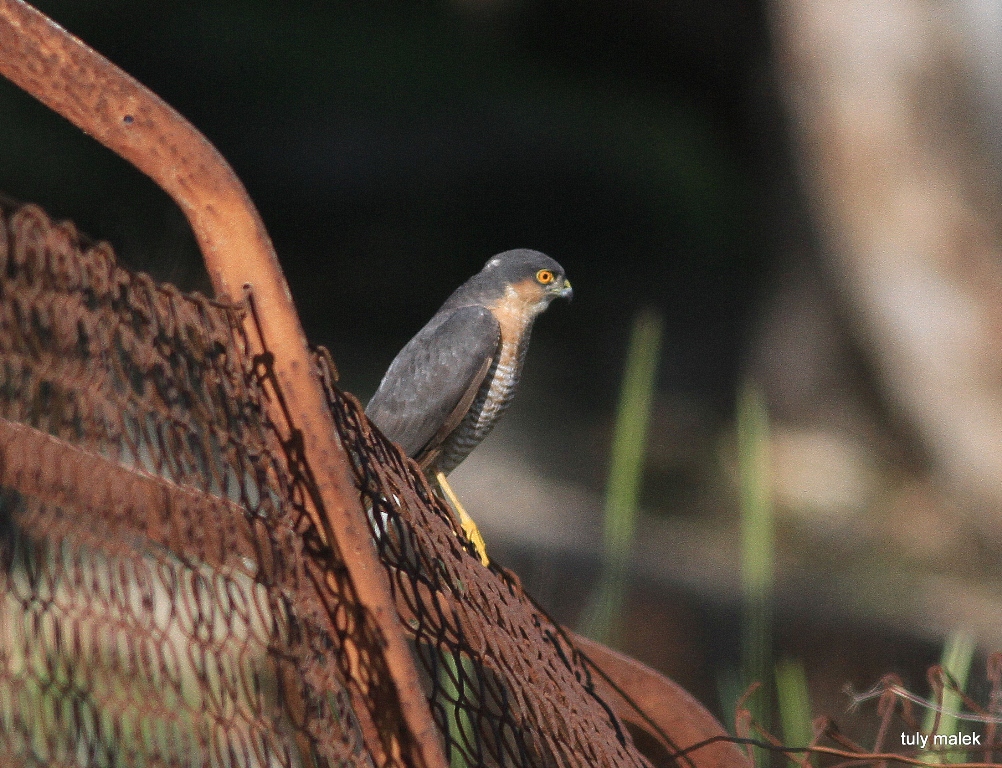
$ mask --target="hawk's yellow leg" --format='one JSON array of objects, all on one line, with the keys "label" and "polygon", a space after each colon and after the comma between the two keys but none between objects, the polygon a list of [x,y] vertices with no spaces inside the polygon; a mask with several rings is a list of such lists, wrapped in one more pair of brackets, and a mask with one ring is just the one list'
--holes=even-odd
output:
[{"label": "hawk's yellow leg", "polygon": [[489,565],[489,561],[484,540],[475,522],[466,511],[448,482],[443,472],[436,472],[436,479],[447,500],[459,516],[461,526],[469,541],[473,544],[482,563],[485,567]]}]

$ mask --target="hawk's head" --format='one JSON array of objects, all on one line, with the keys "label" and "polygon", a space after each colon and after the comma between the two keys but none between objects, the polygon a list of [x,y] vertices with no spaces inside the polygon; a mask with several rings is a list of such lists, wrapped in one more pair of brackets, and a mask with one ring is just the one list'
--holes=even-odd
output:
[{"label": "hawk's head", "polygon": [[483,269],[460,288],[452,298],[466,303],[472,300],[483,306],[491,307],[500,302],[516,302],[522,306],[524,311],[533,316],[545,310],[554,298],[572,298],[571,285],[559,263],[540,252],[527,249],[517,249],[501,253],[488,260]]}]

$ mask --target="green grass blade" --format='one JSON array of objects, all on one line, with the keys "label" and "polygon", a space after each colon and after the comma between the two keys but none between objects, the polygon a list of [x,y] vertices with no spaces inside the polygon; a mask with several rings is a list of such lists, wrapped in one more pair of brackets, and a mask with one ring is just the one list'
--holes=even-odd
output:
[{"label": "green grass blade", "polygon": [[[766,729],[771,727],[772,701],[770,679],[773,668],[771,639],[774,572],[774,513],[771,496],[771,472],[769,460],[769,428],[767,411],[760,391],[750,383],[741,389],[738,403],[737,430],[741,527],[741,578],[743,601],[741,678],[744,687],[760,680],[764,686],[747,702],[752,714]],[[758,763],[764,759],[764,755],[758,755]]]},{"label": "green grass blade", "polygon": [[[961,691],[965,690],[976,647],[974,637],[963,631],[954,631],[947,637],[941,657],[940,664],[956,681]],[[959,711],[962,705],[960,695],[951,690],[946,690],[943,697],[943,708],[937,733],[948,737],[958,733],[958,721],[956,717],[945,713]],[[968,755],[963,751],[954,751],[943,753],[931,751],[935,747],[930,736],[930,751],[923,755],[923,761],[930,763],[965,763]],[[928,710],[922,728],[927,733],[931,733],[936,717],[936,711]]]},{"label": "green grass blade", "polygon": [[742,390],[739,399],[737,432],[740,481],[742,568],[742,586],[745,598],[755,601],[771,599],[774,579],[774,518],[771,494],[769,451],[769,428],[767,411],[761,394],[754,385],[746,385]]},{"label": "green grass blade", "polygon": [[656,373],[661,351],[663,320],[656,311],[646,310],[638,314],[633,324],[618,407],[604,508],[604,530],[601,575],[581,623],[582,633],[604,643],[613,642],[618,634],[622,606],[626,590],[626,573],[628,560],[637,525],[638,503],[649,422],[654,393]]},{"label": "green grass blade", "polygon": [[468,711],[460,703],[468,700],[469,692],[464,690],[463,682],[471,672],[469,664],[465,658],[459,664],[451,653],[443,652],[441,658],[443,665],[439,673],[440,684],[443,692],[443,705],[445,710],[450,740],[449,749],[449,768],[468,768],[469,763],[459,745],[471,745],[476,743],[476,737]]},{"label": "green grass blade", "polygon": [[813,738],[813,719],[809,691],[805,669],[801,661],[786,658],[778,662],[775,669],[777,700],[784,743],[789,746],[800,747],[808,746]]}]

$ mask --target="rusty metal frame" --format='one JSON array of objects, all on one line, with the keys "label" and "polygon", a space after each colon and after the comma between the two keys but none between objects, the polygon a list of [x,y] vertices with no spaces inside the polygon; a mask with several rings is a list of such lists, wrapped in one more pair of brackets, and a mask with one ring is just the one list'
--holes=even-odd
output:
[{"label": "rusty metal frame", "polygon": [[[597,642],[568,631],[568,636],[578,650],[583,652],[597,673],[595,683],[597,692],[613,709],[620,719],[642,731],[663,749],[666,758],[674,758],[675,765],[693,768],[753,768],[747,756],[735,743],[726,740],[729,736],[709,711],[681,686],[643,664]],[[708,741],[705,746],[690,752],[685,750]],[[682,751],[684,756],[676,757]]]},{"label": "rusty metal frame", "polygon": [[[447,765],[438,732],[420,686],[417,669],[400,627],[387,576],[376,555],[357,493],[352,485],[346,459],[313,368],[305,336],[269,236],[244,187],[223,157],[192,125],[156,95],[22,0],[0,0],[0,73],[142,171],[170,195],[188,218],[200,246],[217,298],[236,300],[252,293],[259,325],[247,328],[249,337],[259,344],[254,354],[271,354],[272,370],[288,406],[288,414],[275,402],[274,423],[285,426],[286,436],[298,442],[316,480],[318,502],[311,511],[319,529],[342,554],[349,577],[383,642],[383,653],[395,687],[404,726],[414,746],[413,756],[423,768],[443,768]],[[392,757],[407,759],[408,751],[398,734],[390,736]],[[371,745],[378,754],[382,745]]]}]

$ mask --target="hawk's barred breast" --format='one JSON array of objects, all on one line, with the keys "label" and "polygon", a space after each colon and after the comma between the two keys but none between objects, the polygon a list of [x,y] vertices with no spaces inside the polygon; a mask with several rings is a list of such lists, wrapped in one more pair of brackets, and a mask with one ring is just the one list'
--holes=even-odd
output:
[{"label": "hawk's barred breast", "polygon": [[439,470],[448,474],[465,459],[476,446],[488,435],[514,398],[528,346],[528,335],[527,331],[518,341],[505,341],[503,330],[500,352],[488,372],[469,411],[457,428],[446,441],[438,465]]}]

